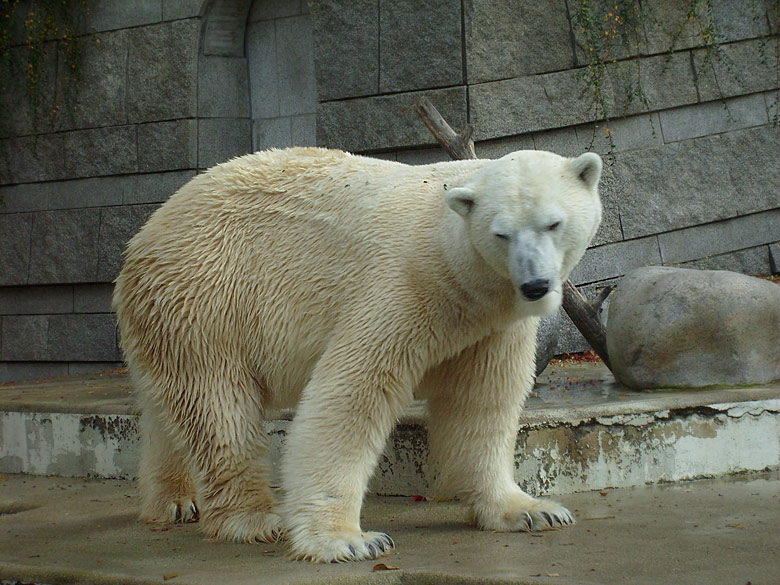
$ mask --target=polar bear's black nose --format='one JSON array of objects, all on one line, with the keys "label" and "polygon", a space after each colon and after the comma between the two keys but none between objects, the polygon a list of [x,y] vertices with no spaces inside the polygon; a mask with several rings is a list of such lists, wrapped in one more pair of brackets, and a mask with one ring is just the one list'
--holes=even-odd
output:
[{"label": "polar bear's black nose", "polygon": [[522,294],[528,299],[532,301],[538,300],[548,292],[549,288],[549,281],[545,279],[536,279],[523,284],[520,287]]}]

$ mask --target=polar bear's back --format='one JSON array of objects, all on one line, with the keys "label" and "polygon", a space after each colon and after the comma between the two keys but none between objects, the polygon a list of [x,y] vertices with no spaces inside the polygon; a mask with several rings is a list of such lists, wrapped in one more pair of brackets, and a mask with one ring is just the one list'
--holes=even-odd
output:
[{"label": "polar bear's back", "polygon": [[429,256],[443,208],[442,183],[454,180],[482,161],[414,167],[322,149],[291,149],[261,152],[234,159],[194,178],[163,205],[128,245],[125,265],[117,281],[114,299],[128,362],[148,371],[183,363],[194,356],[220,363],[243,363],[250,369],[261,363],[263,381],[277,394],[283,389],[298,393],[345,310],[368,298],[386,299],[402,287],[412,265],[427,272],[436,268],[419,263],[420,256]]}]

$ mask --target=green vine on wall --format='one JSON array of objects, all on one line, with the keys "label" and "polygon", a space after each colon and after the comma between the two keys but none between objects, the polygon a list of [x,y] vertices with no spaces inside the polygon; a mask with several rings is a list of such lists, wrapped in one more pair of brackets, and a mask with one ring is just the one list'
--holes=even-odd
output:
[{"label": "green vine on wall", "polygon": [[88,11],[87,0],[0,0],[0,76],[17,81],[22,76],[34,131],[37,131],[40,120],[45,113],[51,118],[55,118],[61,106],[56,99],[46,100],[44,95],[52,89],[40,87],[45,70],[45,61],[51,49],[55,51],[54,58],[60,59],[64,69],[58,73],[63,85],[78,83],[79,75],[79,65],[81,53],[81,39]]},{"label": "green vine on wall", "polygon": [[[643,58],[649,55],[667,54],[661,73],[665,73],[677,51],[685,41],[684,49],[696,49],[702,56],[699,64],[713,82],[720,97],[726,107],[725,95],[720,86],[719,70],[739,85],[743,85],[742,76],[721,46],[724,40],[716,28],[712,0],[682,0],[666,3],[667,14],[658,14],[659,4],[640,0],[570,0],[569,4],[581,59],[584,64],[583,76],[592,96],[593,119],[605,122],[604,133],[612,152],[615,146],[609,122],[614,116],[651,110],[643,82]],[[758,37],[761,64],[765,67],[774,67],[775,87],[780,87],[780,44],[774,43],[774,54],[770,56],[771,39],[777,37],[780,0],[749,0],[753,24],[758,28],[764,18],[769,20],[770,34]],[[599,124],[594,126],[590,148],[599,136]],[[778,113],[775,107],[773,122],[777,123]],[[697,91],[701,80],[695,77]],[[665,46],[660,45],[660,39],[665,39]],[[670,19],[669,6],[673,10]]]}]

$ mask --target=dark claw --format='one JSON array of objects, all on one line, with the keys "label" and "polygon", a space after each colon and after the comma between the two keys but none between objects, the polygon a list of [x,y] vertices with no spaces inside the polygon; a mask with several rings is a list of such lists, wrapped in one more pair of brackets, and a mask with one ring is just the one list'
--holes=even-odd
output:
[{"label": "dark claw", "polygon": [[178,522],[182,520],[182,516],[181,507],[178,503],[176,506],[175,520],[173,521]]},{"label": "dark claw", "polygon": [[528,512],[524,515],[526,516],[526,520],[527,526],[529,530],[533,530],[534,526],[533,518]]},{"label": "dark claw", "polygon": [[193,503],[190,505],[193,516],[193,521],[198,521],[199,519],[199,512],[197,506]]},{"label": "dark claw", "polygon": [[381,538],[376,541],[376,543],[377,547],[384,553],[386,550],[384,541]]},{"label": "dark claw", "polygon": [[367,546],[371,560],[377,558],[378,554],[376,547],[372,544],[368,544]]},{"label": "dark claw", "polygon": [[382,537],[387,543],[391,549],[395,549],[395,545],[393,539],[388,535],[383,533]]},{"label": "dark claw", "polygon": [[548,513],[543,511],[540,513],[550,527],[554,527],[554,520],[552,516]]},{"label": "dark claw", "polygon": [[357,556],[356,550],[353,545],[349,544],[351,545],[348,545],[349,550],[354,560]]}]

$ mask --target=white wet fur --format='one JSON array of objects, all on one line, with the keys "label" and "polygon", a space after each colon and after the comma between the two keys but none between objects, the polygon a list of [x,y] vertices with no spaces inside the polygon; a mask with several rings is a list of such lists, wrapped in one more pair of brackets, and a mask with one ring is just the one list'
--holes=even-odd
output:
[{"label": "white wet fur", "polygon": [[[428,398],[430,454],[437,492],[460,497],[470,507],[475,524],[487,530],[522,531],[570,524],[574,518],[563,506],[526,495],[513,480],[513,459],[519,413],[532,384],[537,319],[558,309],[562,284],[583,254],[599,225],[601,209],[597,189],[602,161],[591,153],[571,160],[546,152],[518,151],[495,161],[461,161],[414,167],[330,150],[297,148],[253,153],[222,164],[193,179],[160,208],[130,243],[114,295],[125,355],[142,407],[141,517],[151,522],[198,521],[208,537],[242,542],[271,541],[285,534],[296,557],[325,562],[377,558],[393,547],[386,534],[363,531],[358,518],[367,484],[395,420],[414,395]],[[298,404],[287,440],[282,469],[284,498],[279,503],[270,487],[263,414],[269,407]],[[519,288],[531,280],[548,280],[551,290],[533,302]]]}]

